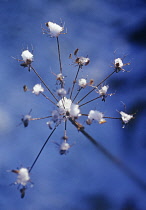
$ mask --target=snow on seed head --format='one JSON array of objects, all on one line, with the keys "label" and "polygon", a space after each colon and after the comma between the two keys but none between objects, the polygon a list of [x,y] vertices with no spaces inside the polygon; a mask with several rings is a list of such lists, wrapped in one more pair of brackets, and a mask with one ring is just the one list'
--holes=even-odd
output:
[{"label": "snow on seed head", "polygon": [[102,124],[106,122],[106,120],[102,117],[104,117],[103,113],[96,110],[90,110],[89,115],[88,113],[88,118],[86,122],[86,123],[90,125],[91,124],[93,120],[95,120],[99,122],[99,124]]},{"label": "snow on seed head", "polygon": [[42,92],[44,92],[44,88],[40,85],[42,84],[36,84],[33,88],[32,94],[33,93],[36,95],[38,95]]},{"label": "snow on seed head", "polygon": [[30,61],[30,64],[33,60],[33,54],[28,50],[24,50],[26,51],[23,51],[21,55],[23,60],[25,63],[29,63]]},{"label": "snow on seed head", "polygon": [[[133,115],[130,115],[122,111],[118,112],[120,113],[123,123],[126,124],[133,118]],[[125,127],[124,125],[123,128]]]},{"label": "snow on seed head", "polygon": [[10,171],[17,174],[17,178],[15,182],[15,184],[21,184],[22,186],[26,186],[29,181],[30,183],[30,178],[28,169],[26,168],[21,168],[18,170],[12,170]]},{"label": "snow on seed head", "polygon": [[64,27],[62,27],[59,25],[55,23],[51,22],[47,22],[46,25],[49,29],[51,37],[58,37],[60,34],[64,29]]},{"label": "snow on seed head", "polygon": [[67,91],[63,88],[61,88],[57,90],[57,92],[58,96],[63,97],[67,94]]},{"label": "snow on seed head", "polygon": [[82,78],[78,80],[78,85],[83,88],[85,88],[87,84],[87,83],[86,79]]},{"label": "snow on seed head", "polygon": [[105,96],[109,87],[110,86],[106,85],[104,86],[98,91],[99,95],[103,96],[104,94]]}]

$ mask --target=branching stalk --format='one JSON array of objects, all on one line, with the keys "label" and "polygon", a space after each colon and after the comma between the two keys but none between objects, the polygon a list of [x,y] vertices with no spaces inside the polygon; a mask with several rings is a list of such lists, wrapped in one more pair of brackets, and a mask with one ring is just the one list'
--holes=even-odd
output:
[{"label": "branching stalk", "polygon": [[110,77],[117,71],[115,70],[104,79],[95,87],[90,91],[83,97],[77,102],[78,104],[84,99],[91,93],[96,89],[98,88],[96,87],[98,87]]},{"label": "branching stalk", "polygon": [[73,81],[73,85],[71,90],[70,99],[72,98],[72,95],[76,81],[76,80],[78,76],[79,71],[81,67],[80,65],[79,65],[75,78]]},{"label": "branching stalk", "polygon": [[58,103],[58,100],[55,96],[50,89],[46,84],[39,74],[38,73],[33,67],[32,65],[30,66],[31,68],[40,80],[51,94]]}]

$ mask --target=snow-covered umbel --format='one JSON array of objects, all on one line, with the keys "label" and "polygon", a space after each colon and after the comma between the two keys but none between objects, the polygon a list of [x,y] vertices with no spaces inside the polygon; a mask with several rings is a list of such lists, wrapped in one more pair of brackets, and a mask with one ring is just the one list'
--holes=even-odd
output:
[{"label": "snow-covered umbel", "polygon": [[82,78],[78,80],[78,85],[83,88],[85,88],[87,84],[87,83],[86,79]]},{"label": "snow-covered umbel", "polygon": [[68,99],[65,97],[61,99],[57,104],[57,105],[59,108],[59,113],[62,114],[66,114],[66,112],[70,112],[70,108],[72,103],[71,99]]},{"label": "snow-covered umbel", "polygon": [[23,51],[21,55],[24,62],[26,63],[30,62],[30,64],[33,60],[33,54],[28,50],[24,50],[26,51]]},{"label": "snow-covered umbel", "polygon": [[106,122],[106,120],[102,117],[104,117],[103,113],[100,112],[96,110],[90,110],[89,115],[88,113],[88,118],[86,122],[86,123],[90,125],[91,124],[93,120],[95,120],[99,122],[99,124],[102,124]]},{"label": "snow-covered umbel", "polygon": [[17,180],[16,180],[15,184],[21,184],[22,186],[26,186],[27,184],[30,180],[29,172],[27,168],[21,168],[18,170],[12,170],[12,172],[18,174],[17,176]]},{"label": "snow-covered umbel", "polygon": [[55,23],[51,22],[47,22],[46,25],[49,29],[51,37],[58,37],[60,34],[64,29],[64,27],[62,27],[59,25]]},{"label": "snow-covered umbel", "polygon": [[60,148],[58,149],[60,149],[60,153],[61,155],[66,154],[69,149],[71,146],[69,145],[70,144],[65,141],[64,141],[60,144]]},{"label": "snow-covered umbel", "polygon": [[68,99],[65,97],[61,99],[57,104],[57,105],[59,109],[59,113],[62,115],[66,115],[66,114],[71,117],[78,117],[80,112],[79,107],[79,105],[73,104],[71,100],[72,99]]},{"label": "snow-covered umbel", "polygon": [[67,94],[67,91],[63,88],[61,88],[57,90],[57,92],[58,96],[63,97]]},{"label": "snow-covered umbel", "polygon": [[73,117],[79,117],[80,116],[80,112],[79,105],[75,104],[72,103],[71,105],[70,112],[70,116]]},{"label": "snow-covered umbel", "polygon": [[32,94],[33,93],[36,95],[38,95],[42,92],[44,92],[44,88],[40,85],[42,84],[36,84],[33,88]]},{"label": "snow-covered umbel", "polygon": [[102,96],[106,95],[107,91],[109,87],[110,86],[106,85],[104,86],[97,92]]},{"label": "snow-covered umbel", "polygon": [[122,68],[124,64],[123,63],[122,59],[121,58],[117,58],[117,60],[116,58],[114,62],[115,66],[116,67]]},{"label": "snow-covered umbel", "polygon": [[89,64],[90,60],[89,58],[83,57],[82,56],[77,58],[76,58],[75,62],[80,66],[86,65],[85,66]]},{"label": "snow-covered umbel", "polygon": [[[133,118],[133,115],[130,115],[122,111],[120,111],[120,113],[123,123],[126,124]],[[123,127],[124,129],[124,126]]]}]

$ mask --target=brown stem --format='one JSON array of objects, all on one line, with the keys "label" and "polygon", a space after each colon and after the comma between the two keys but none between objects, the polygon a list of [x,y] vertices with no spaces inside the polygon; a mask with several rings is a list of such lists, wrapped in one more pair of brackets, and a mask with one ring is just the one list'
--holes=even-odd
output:
[{"label": "brown stem", "polygon": [[84,130],[84,127],[79,127],[77,122],[71,118],[69,118],[70,122],[86,137],[89,141],[93,143],[96,148],[106,157],[113,163],[122,171],[132,180],[142,189],[145,191],[146,191],[146,183],[137,176],[129,167],[124,164],[124,162],[123,162],[115,156],[108,150],[102,145],[98,142],[92,137]]}]

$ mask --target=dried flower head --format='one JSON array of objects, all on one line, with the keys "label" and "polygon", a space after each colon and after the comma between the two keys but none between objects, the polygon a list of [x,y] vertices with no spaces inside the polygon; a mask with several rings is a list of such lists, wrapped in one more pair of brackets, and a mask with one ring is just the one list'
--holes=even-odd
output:
[{"label": "dried flower head", "polygon": [[75,63],[77,63],[81,68],[84,64],[85,66],[89,64],[90,60],[89,58],[83,57],[82,56],[77,58],[76,57]]},{"label": "dried flower head", "polygon": [[33,88],[32,94],[33,93],[36,95],[38,95],[42,92],[44,92],[44,88],[40,85],[42,84],[36,84]]},{"label": "dried flower head", "polygon": [[67,94],[67,91],[63,88],[59,89],[57,91],[58,96],[63,97]]},{"label": "dried flower head", "polygon": [[23,186],[26,186],[29,181],[30,183],[30,178],[28,169],[26,168],[21,168],[18,170],[14,170],[16,169],[10,171],[17,174],[17,181],[16,179],[15,184],[19,184]]},{"label": "dried flower head", "polygon": [[78,85],[83,88],[85,88],[87,84],[87,83],[86,79],[82,78],[78,80]]},{"label": "dried flower head", "polygon": [[120,113],[123,123],[124,123],[123,128],[125,127],[125,123],[126,125],[132,118],[133,120],[133,115],[130,115],[122,111],[118,112]]},{"label": "dried flower head", "polygon": [[22,117],[24,118],[21,119],[22,123],[23,121],[24,127],[27,127],[29,123],[29,121],[31,118],[32,117],[28,114]]},{"label": "dried flower head", "polygon": [[106,122],[106,120],[102,117],[104,117],[103,113],[100,112],[96,110],[90,110],[90,111],[88,115],[88,120],[87,118],[86,122],[88,125],[92,124],[93,119],[94,120],[98,121],[99,124],[102,124]]},{"label": "dried flower head", "polygon": [[21,55],[23,60],[26,64],[30,64],[33,60],[33,54],[28,50],[24,50],[26,51],[23,51]]},{"label": "dried flower head", "polygon": [[47,22],[46,25],[49,29],[51,37],[58,37],[64,29],[64,27],[62,27],[59,25],[55,23],[51,22]]},{"label": "dried flower head", "polygon": [[123,71],[123,72],[127,70],[123,69],[123,66],[130,65],[130,63],[127,63],[123,64],[123,60],[120,58],[118,58],[114,60],[114,65],[116,73],[120,72],[118,71]]}]

